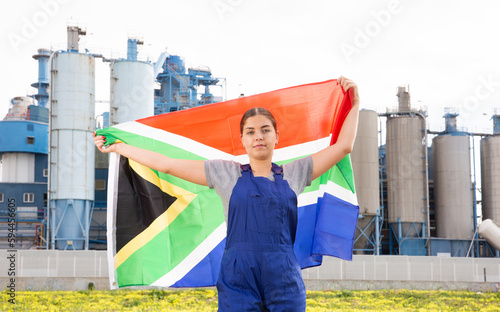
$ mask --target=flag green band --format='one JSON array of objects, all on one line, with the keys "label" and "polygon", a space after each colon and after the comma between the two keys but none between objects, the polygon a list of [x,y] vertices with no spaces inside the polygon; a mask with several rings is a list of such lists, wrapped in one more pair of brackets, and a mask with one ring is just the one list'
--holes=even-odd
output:
[{"label": "flag green band", "polygon": [[[116,270],[117,279],[117,283],[119,287],[138,285],[147,285],[151,284],[172,270],[215,230],[219,226],[224,222],[224,217],[222,211],[222,205],[218,196],[213,192],[205,192],[198,195],[183,212],[162,231],[140,249],[125,260]],[[213,203],[219,201],[220,205],[214,205],[210,207],[200,207],[200,203],[204,201],[208,201]],[[193,233],[199,232],[199,228],[203,217],[204,231],[193,237]],[[148,268],[148,271],[137,271],[138,266]],[[163,259],[163,265],[159,265],[156,259]],[[165,244],[169,244],[172,248],[165,248]]]}]

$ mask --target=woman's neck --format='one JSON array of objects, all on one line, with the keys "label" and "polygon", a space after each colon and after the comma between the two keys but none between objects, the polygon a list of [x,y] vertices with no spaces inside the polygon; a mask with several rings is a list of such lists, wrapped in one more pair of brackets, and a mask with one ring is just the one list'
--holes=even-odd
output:
[{"label": "woman's neck", "polygon": [[271,172],[272,167],[272,163],[271,160],[260,160],[250,159],[250,165],[254,176],[267,177],[268,177]]}]

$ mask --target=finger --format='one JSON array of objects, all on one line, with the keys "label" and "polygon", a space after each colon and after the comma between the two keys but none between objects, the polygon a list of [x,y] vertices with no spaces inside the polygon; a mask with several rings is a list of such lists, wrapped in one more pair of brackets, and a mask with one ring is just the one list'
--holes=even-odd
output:
[{"label": "finger", "polygon": [[339,85],[341,85],[342,86],[345,79],[345,77],[341,76],[337,79]]},{"label": "finger", "polygon": [[354,85],[356,84],[351,80],[345,77],[341,76],[340,76],[338,80],[339,83],[344,89],[346,91]]},{"label": "finger", "polygon": [[347,92],[352,86],[352,84],[346,81],[346,82],[343,83],[342,86],[345,92]]},{"label": "finger", "polygon": [[345,91],[349,90],[349,89],[354,87],[357,85],[352,82],[350,80],[348,83],[347,81],[344,87]]}]

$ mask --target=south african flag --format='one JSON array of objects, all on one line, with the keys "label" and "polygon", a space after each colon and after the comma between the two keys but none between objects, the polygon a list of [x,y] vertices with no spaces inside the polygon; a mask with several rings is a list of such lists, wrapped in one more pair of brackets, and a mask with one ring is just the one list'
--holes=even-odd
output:
[{"label": "south african flag", "polygon": [[[184,287],[210,286],[216,283],[225,242],[226,228],[221,201],[215,191],[145,167],[122,156],[112,154],[110,160],[108,194],[108,251],[111,288],[140,285]],[[280,143],[275,151],[273,161],[282,164],[314,153],[335,142],[343,122],[352,106],[352,93],[344,92],[335,79],[324,82],[309,84],[146,118],[99,130],[96,135],[105,135],[109,144],[117,140],[175,158],[199,160],[224,159],[247,163],[248,159],[240,140],[239,121],[244,112],[250,108],[260,106],[269,109],[276,118],[280,135]],[[299,221],[294,252],[303,268],[321,264],[323,254],[351,260],[352,250],[359,209],[357,203],[349,154],[327,173],[315,180],[298,198]]]}]

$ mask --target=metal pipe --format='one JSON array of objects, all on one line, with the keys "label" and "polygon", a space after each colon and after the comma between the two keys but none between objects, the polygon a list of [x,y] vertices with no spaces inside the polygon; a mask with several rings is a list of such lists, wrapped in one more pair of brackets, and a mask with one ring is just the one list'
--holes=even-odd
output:
[{"label": "metal pipe", "polygon": [[[52,228],[55,226],[55,212],[53,206],[51,186],[52,162],[51,160],[52,156],[52,139],[51,141],[52,133],[52,96],[54,93],[54,85],[50,82],[49,103],[49,133],[48,166],[48,189],[47,196],[48,208],[47,220],[48,218],[47,227],[47,249],[50,249],[48,245],[52,245],[52,249],[55,249],[55,233]],[[53,63],[52,65],[54,55],[61,52],[63,50],[59,50],[51,53],[49,58],[50,74],[52,78],[53,67]]]},{"label": "metal pipe", "polygon": [[401,243],[402,235],[402,229],[401,218],[398,218],[398,245],[400,241]]},{"label": "metal pipe", "polygon": [[[383,185],[383,171],[381,167],[380,166],[380,158],[381,160],[380,149],[379,151],[379,174],[380,196],[380,207],[378,211],[377,210],[376,221],[376,255],[380,255],[380,223],[378,223],[384,220],[381,220],[381,215],[383,215],[384,204]],[[380,148],[382,145],[382,122],[379,114],[379,132]]]},{"label": "metal pipe", "polygon": [[475,232],[471,241],[471,243],[469,247],[467,252],[466,257],[468,257],[474,242],[474,236],[475,238],[477,234],[477,230],[479,229],[475,229]]},{"label": "metal pipe", "polygon": [[[51,196],[51,154],[52,146],[51,142],[52,142],[51,138],[52,134],[51,128],[52,124],[52,99],[53,89],[52,91],[53,86],[49,79],[50,86],[49,99],[49,133],[48,142],[49,146],[48,151],[48,175],[47,182],[48,180],[47,188],[48,186],[47,193],[47,201],[48,205],[47,210],[47,227],[46,234],[47,250],[50,249],[48,245],[54,243],[51,237],[51,209],[52,205]],[[52,65],[53,55],[59,51],[56,51],[51,53],[50,57],[48,62],[50,67],[50,74],[52,77]],[[55,249],[55,246],[52,246],[52,249]]]},{"label": "metal pipe", "polygon": [[90,222],[89,218],[91,218],[92,214],[90,211],[91,209],[89,200],[86,200],[85,202],[84,222],[84,240],[84,248],[85,250],[89,250],[89,238]]},{"label": "metal pipe", "polygon": [[380,210],[377,210],[375,227],[375,232],[376,240],[375,245],[376,251],[375,255],[380,255],[380,241],[379,228],[380,214]]},{"label": "metal pipe", "polygon": [[425,234],[426,228],[425,223],[426,225],[426,221],[424,218],[422,228],[422,234],[423,236],[421,237],[425,238]]},{"label": "metal pipe", "polygon": [[[472,240],[473,241],[478,238],[477,235],[477,207],[476,186],[476,171],[475,150],[475,144],[474,137],[475,136],[471,135],[472,143],[473,164],[473,219],[474,217],[473,222],[474,230],[475,232],[473,237]],[[480,246],[476,245],[476,252],[479,257],[479,247]]]}]

